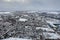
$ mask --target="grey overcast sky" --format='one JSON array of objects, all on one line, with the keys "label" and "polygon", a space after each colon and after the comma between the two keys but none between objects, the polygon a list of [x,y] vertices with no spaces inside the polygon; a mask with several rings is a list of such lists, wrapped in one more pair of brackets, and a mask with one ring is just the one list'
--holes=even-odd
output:
[{"label": "grey overcast sky", "polygon": [[3,11],[1,10],[6,11],[14,11],[27,10],[60,10],[60,0],[0,0],[0,11]]}]

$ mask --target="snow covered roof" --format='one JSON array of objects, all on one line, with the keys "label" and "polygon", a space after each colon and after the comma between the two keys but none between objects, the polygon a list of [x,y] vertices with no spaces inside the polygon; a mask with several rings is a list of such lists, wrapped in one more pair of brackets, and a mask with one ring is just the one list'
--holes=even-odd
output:
[{"label": "snow covered roof", "polygon": [[48,32],[54,32],[54,30],[50,28],[38,27],[36,27],[37,31],[38,29],[42,29],[44,32],[44,30]]},{"label": "snow covered roof", "polygon": [[6,39],[2,39],[5,40],[31,40],[33,39],[29,39],[17,38],[8,38]]},{"label": "snow covered roof", "polygon": [[28,20],[24,18],[20,18],[19,21],[24,21],[22,22],[28,21]]},{"label": "snow covered roof", "polygon": [[25,15],[23,16],[27,16],[29,15]]}]

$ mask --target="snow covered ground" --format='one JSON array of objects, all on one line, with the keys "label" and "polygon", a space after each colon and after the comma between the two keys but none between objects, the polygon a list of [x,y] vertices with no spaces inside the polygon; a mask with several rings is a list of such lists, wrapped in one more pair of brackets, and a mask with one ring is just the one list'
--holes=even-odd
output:
[{"label": "snow covered ground", "polygon": [[2,39],[5,40],[31,40],[33,39],[29,39],[17,38],[8,38],[6,39]]}]

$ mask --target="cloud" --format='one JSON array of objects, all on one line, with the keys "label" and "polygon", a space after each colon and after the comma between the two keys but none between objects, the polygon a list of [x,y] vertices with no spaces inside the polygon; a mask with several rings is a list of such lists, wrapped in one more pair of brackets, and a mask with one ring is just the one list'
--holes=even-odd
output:
[{"label": "cloud", "polygon": [[11,0],[2,0],[6,2],[11,2]]},{"label": "cloud", "polygon": [[14,3],[15,2],[23,4],[26,4],[30,3],[30,0],[3,0],[3,2]]},{"label": "cloud", "polygon": [[60,10],[60,0],[0,0],[0,10]]}]

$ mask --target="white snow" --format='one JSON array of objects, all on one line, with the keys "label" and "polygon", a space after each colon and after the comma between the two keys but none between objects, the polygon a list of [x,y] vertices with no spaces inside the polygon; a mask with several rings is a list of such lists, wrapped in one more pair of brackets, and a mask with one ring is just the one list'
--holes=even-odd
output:
[{"label": "white snow", "polygon": [[57,12],[47,12],[50,14],[60,14]]},{"label": "white snow", "polygon": [[25,15],[23,16],[27,16],[29,15]]},{"label": "white snow", "polygon": [[59,38],[60,40],[60,35],[59,35],[55,33],[49,33],[45,32],[43,33],[45,36],[45,38],[54,39],[58,39]]},{"label": "white snow", "polygon": [[10,14],[10,12],[0,12],[0,14]]},{"label": "white snow", "polygon": [[47,32],[50,31],[54,32],[54,30],[50,28],[38,27],[36,27],[37,30],[40,29],[44,30],[42,31],[46,30]]},{"label": "white snow", "polygon": [[5,40],[31,40],[33,39],[29,39],[17,38],[8,38],[6,39],[2,39]]},{"label": "white snow", "polygon": [[20,18],[19,21],[23,21],[24,22],[28,20],[24,18]]}]

